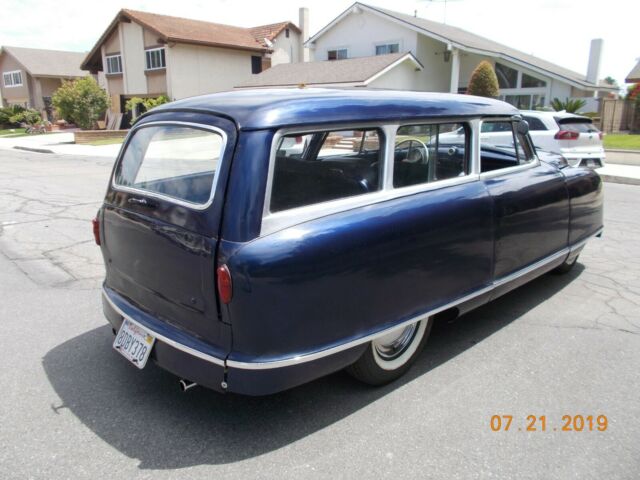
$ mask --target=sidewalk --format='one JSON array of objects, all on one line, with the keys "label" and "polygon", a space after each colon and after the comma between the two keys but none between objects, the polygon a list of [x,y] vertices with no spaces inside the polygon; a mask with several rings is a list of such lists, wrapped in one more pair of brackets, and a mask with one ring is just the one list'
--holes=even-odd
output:
[{"label": "sidewalk", "polygon": [[640,165],[623,165],[606,163],[605,166],[596,170],[605,182],[636,185],[640,185]]},{"label": "sidewalk", "polygon": [[74,144],[74,134],[71,132],[54,133],[39,135],[32,135],[10,138],[4,138],[0,137],[0,149],[8,150],[15,149],[44,153],[62,154],[98,157],[107,157],[115,159],[119,151],[121,144],[104,145],[100,146],[84,145],[78,145]]}]

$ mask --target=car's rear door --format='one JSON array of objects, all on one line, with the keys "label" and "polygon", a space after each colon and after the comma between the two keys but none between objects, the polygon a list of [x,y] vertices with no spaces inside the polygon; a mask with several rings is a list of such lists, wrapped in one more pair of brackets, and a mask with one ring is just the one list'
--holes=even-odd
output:
[{"label": "car's rear door", "polygon": [[106,291],[115,292],[132,305],[147,312],[160,321],[168,323],[215,345],[221,343],[215,284],[215,261],[226,174],[236,140],[236,129],[231,121],[207,115],[190,115],[184,118],[178,113],[165,113],[145,118],[131,133],[117,161],[101,215],[102,247],[106,268]]},{"label": "car's rear door", "polygon": [[[492,198],[494,206],[495,256],[494,279],[498,281],[562,250],[567,246],[569,222],[569,199],[564,177],[556,167],[539,161],[535,156],[525,136],[513,131],[513,141],[518,147],[510,150],[500,147],[504,158],[498,158],[490,153],[495,150],[495,146],[489,143],[487,138],[481,137],[481,176]],[[504,125],[514,124],[509,119],[490,121]],[[512,160],[506,158],[507,152],[511,154]],[[499,165],[502,160],[503,166]]]}]

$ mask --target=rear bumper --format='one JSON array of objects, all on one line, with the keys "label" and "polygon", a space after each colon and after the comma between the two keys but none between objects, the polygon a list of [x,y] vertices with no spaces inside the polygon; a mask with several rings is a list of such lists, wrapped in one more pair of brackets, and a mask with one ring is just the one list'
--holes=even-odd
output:
[{"label": "rear bumper", "polygon": [[175,375],[220,392],[230,392],[248,395],[265,395],[286,390],[337,371],[356,361],[368,345],[363,344],[311,360],[292,357],[279,361],[269,362],[230,359],[228,353],[210,345],[175,327],[159,320],[152,315],[132,305],[116,292],[105,286],[103,290],[103,308],[105,316],[114,329],[118,330],[125,318],[139,325],[156,337],[156,342],[150,358],[159,366]]},{"label": "rear bumper", "polygon": [[599,168],[605,166],[606,155],[604,150],[600,150],[589,152],[578,152],[565,149],[561,149],[561,153],[566,159],[570,166],[574,167],[583,166],[593,168]]}]

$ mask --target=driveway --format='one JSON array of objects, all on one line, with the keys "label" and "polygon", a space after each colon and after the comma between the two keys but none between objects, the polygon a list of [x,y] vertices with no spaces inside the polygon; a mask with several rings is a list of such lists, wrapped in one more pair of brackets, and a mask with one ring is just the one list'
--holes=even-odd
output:
[{"label": "driveway", "polygon": [[[220,394],[198,388],[180,394],[176,378],[152,365],[139,372],[111,350],[112,334],[102,317],[99,286],[104,272],[98,248],[93,243],[90,220],[101,202],[112,161],[0,150],[0,315],[3,331],[0,340],[0,382],[4,387],[0,402],[0,478],[183,478],[454,478],[638,479],[640,458],[640,187],[606,184],[605,236],[588,243],[575,270],[566,276],[547,275],[452,323],[438,325],[417,364],[403,380],[377,390],[361,385],[341,372],[281,394],[259,399]],[[562,432],[562,415],[607,415],[607,431]],[[510,431],[491,431],[490,420],[493,415],[514,415]],[[526,432],[527,415],[546,416],[547,430]]]}]

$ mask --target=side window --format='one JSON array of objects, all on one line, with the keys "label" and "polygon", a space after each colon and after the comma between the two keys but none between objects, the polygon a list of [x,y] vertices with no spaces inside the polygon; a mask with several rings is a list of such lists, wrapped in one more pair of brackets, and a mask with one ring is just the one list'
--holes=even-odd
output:
[{"label": "side window", "polygon": [[393,183],[394,188],[410,186],[463,176],[469,173],[469,157],[468,153],[469,128],[465,124],[457,123],[444,123],[442,124],[408,125],[398,128],[394,156]]},{"label": "side window", "polygon": [[525,116],[524,119],[528,122],[530,130],[533,131],[546,131],[547,129],[543,122],[538,118],[534,117]]},{"label": "side window", "polygon": [[529,163],[535,159],[535,155],[527,139],[524,135],[518,133],[516,127],[516,123],[510,120],[497,120],[495,121],[483,121],[481,128],[480,140],[481,154],[481,172],[487,172],[516,166]]},{"label": "side window", "polygon": [[310,133],[286,135],[281,138],[277,147],[269,207],[271,212],[275,212],[373,192],[380,190],[380,176],[383,154],[382,132],[377,129],[322,131]]},{"label": "side window", "polygon": [[115,185],[174,198],[198,205],[204,205],[211,199],[215,173],[224,148],[224,140],[221,134],[207,130],[179,126],[163,125],[164,126],[143,127],[136,131],[128,144],[115,173],[114,180]]}]

